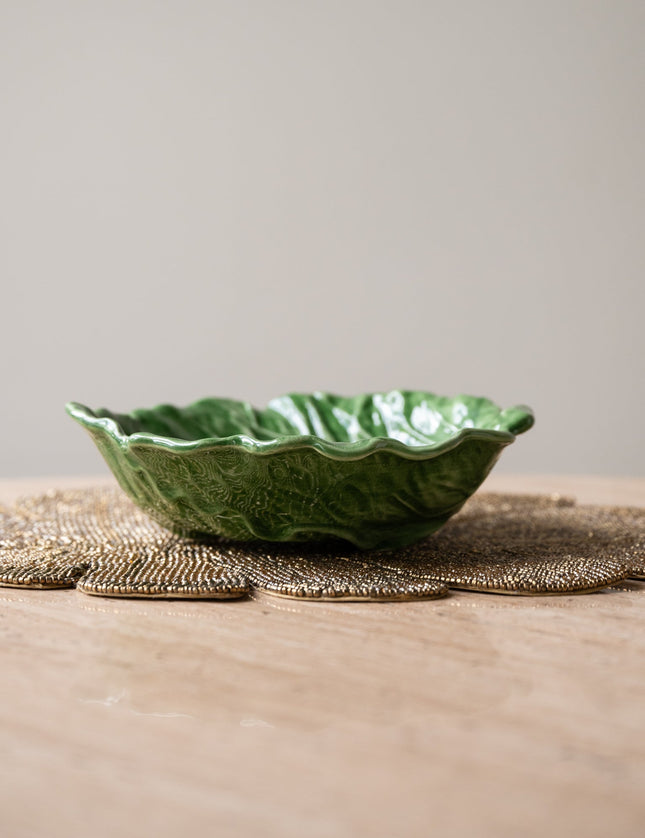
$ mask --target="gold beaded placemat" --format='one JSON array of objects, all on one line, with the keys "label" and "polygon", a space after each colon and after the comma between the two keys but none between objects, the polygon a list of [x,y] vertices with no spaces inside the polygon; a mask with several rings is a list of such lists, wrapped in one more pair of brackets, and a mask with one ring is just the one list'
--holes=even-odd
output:
[{"label": "gold beaded placemat", "polygon": [[254,542],[198,541],[173,535],[148,518],[118,489],[94,489],[52,492],[21,499],[10,509],[0,508],[0,585],[27,588],[75,588],[87,594],[122,597],[171,597],[226,599],[246,596],[254,590],[287,597],[322,600],[411,600],[441,597],[451,589],[527,595],[579,593],[597,590],[628,578],[645,579],[645,509],[578,505],[569,497],[478,493],[439,532],[407,548],[390,551],[360,551],[341,543],[310,544]]}]

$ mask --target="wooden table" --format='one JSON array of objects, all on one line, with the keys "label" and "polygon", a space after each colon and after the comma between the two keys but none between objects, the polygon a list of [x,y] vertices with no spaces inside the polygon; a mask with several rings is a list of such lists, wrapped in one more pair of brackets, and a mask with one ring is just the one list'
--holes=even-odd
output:
[{"label": "wooden table", "polygon": [[[148,601],[92,598],[75,591],[25,591],[1,588],[0,835],[5,836],[266,836],[308,838],[426,836],[639,836],[645,835],[645,584],[630,582],[598,594],[540,598],[456,593],[441,601],[379,604],[293,602],[264,595],[233,602]],[[645,505],[645,479],[501,477],[493,476],[486,488],[520,491],[560,491],[576,494],[580,500]],[[0,502],[24,492],[93,482],[50,479],[0,482]]]}]

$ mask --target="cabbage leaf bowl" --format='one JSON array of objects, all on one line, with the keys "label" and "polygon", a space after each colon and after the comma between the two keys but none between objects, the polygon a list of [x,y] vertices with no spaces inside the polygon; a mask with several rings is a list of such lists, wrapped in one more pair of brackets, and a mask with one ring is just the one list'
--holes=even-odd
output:
[{"label": "cabbage leaf bowl", "polygon": [[486,398],[463,395],[449,398],[426,392],[396,391],[345,397],[324,393],[286,395],[272,400],[264,411],[231,399],[207,398],[182,408],[166,404],[122,414],[70,402],[65,408],[90,434],[123,489],[138,506],[161,525],[181,535],[195,538],[216,537],[241,541],[317,541],[342,538],[363,549],[387,549],[405,546],[435,531],[457,512],[488,475],[504,448],[534,422],[531,410],[523,405],[503,410]]}]

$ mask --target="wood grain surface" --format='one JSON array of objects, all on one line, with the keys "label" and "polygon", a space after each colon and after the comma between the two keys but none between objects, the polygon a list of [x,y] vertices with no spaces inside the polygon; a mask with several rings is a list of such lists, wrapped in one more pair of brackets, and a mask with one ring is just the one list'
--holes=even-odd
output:
[{"label": "wood grain surface", "polygon": [[[0,590],[0,834],[9,838],[28,836],[272,836],[325,838],[353,836],[643,836],[645,824],[645,583],[629,582],[597,594],[540,598],[455,593],[440,601],[377,604],[296,602],[264,596],[229,602],[117,600],[91,598],[73,590],[45,591]],[[562,492],[587,502],[645,505],[645,479],[495,476],[486,483],[489,490]],[[0,501],[8,502],[18,494],[112,480],[50,479],[0,482]]]}]

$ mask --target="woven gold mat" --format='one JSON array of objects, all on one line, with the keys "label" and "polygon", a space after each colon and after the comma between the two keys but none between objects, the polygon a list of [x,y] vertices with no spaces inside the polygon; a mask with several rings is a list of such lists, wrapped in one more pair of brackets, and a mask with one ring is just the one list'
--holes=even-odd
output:
[{"label": "woven gold mat", "polygon": [[450,588],[510,594],[560,594],[593,591],[630,577],[645,579],[645,509],[577,505],[573,500],[556,496],[511,495],[479,493],[438,533],[405,549],[381,552],[357,550],[341,543],[309,544],[242,543],[190,540],[173,535],[149,519],[119,489],[90,489],[82,491],[53,491],[18,501],[12,509],[0,509],[0,585],[28,588],[76,587],[87,594],[127,597],[236,598],[256,590],[287,597],[338,600],[410,600],[440,597]]}]

